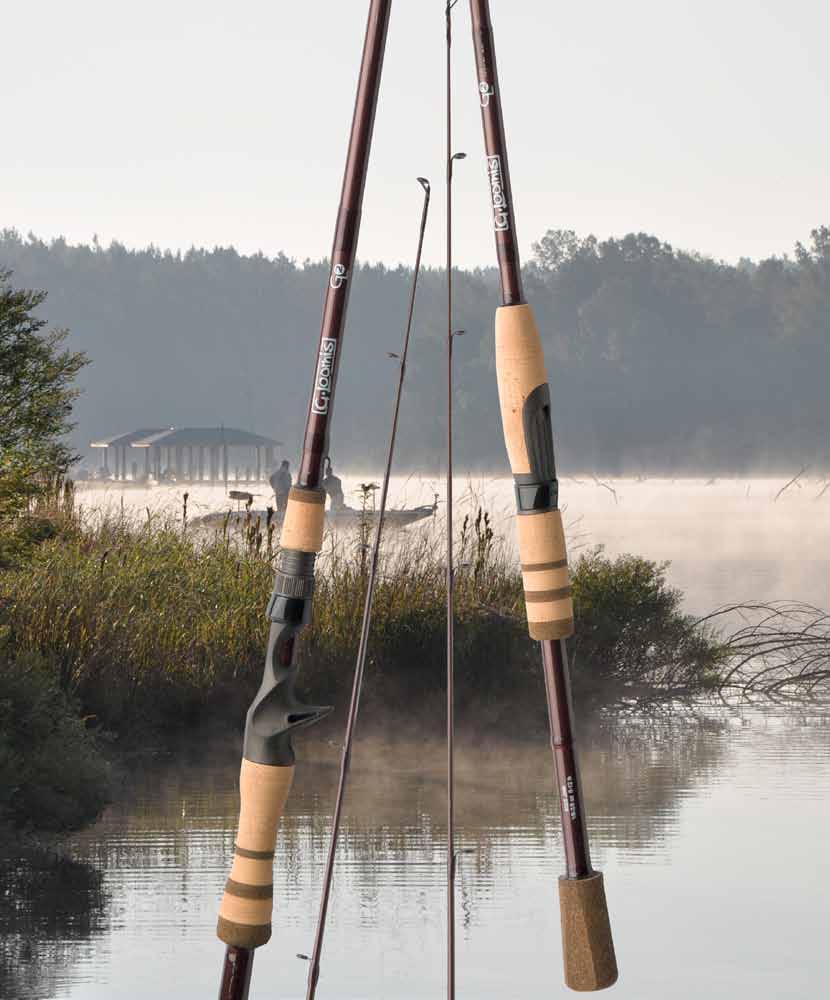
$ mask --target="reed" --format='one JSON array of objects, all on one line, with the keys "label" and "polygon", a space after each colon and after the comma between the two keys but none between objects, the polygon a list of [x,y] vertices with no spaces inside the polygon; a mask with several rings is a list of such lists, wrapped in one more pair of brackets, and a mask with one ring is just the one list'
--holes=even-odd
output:
[{"label": "reed", "polygon": [[[24,564],[0,571],[0,623],[10,655],[36,654],[97,726],[117,731],[196,723],[217,710],[225,718],[241,717],[258,683],[268,624],[263,613],[271,590],[276,549],[273,527],[243,513],[237,526],[230,517],[221,531],[206,534],[188,526],[187,519],[147,516],[137,523],[118,511],[95,519],[64,511],[57,529],[35,547]],[[674,695],[717,687],[723,647],[714,634],[697,628],[680,610],[681,595],[666,585],[665,568],[630,555],[613,561],[596,551],[583,555],[573,570],[580,641],[574,648],[575,695],[605,704],[638,690]],[[456,640],[457,709],[460,719],[486,725],[512,720],[521,710],[530,732],[545,725],[536,649],[523,627],[522,581],[510,553],[494,534],[486,511],[463,522],[457,551]],[[443,724],[445,620],[445,573],[442,528],[437,522],[432,530],[400,534],[382,554],[368,658],[365,698],[382,700],[393,716]],[[302,648],[302,680],[312,701],[316,693],[340,705],[347,697],[351,667],[358,642],[366,574],[360,546],[352,538],[329,535],[321,556],[313,622]]]}]

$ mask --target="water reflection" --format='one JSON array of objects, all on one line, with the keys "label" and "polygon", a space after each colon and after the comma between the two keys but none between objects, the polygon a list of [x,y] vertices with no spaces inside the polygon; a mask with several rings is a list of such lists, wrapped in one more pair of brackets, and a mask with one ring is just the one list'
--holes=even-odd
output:
[{"label": "water reflection", "polygon": [[33,848],[17,848],[9,844],[3,847],[0,859],[0,885],[2,889],[2,906],[0,910],[0,995],[6,1000],[27,998],[48,1000],[56,995],[59,981],[71,973],[72,962],[77,959],[79,945],[102,933],[106,924],[105,916],[107,897],[102,885],[102,874],[91,865]]},{"label": "water reflection", "polygon": [[[819,939],[827,869],[823,834],[830,809],[825,797],[830,777],[830,732],[821,713],[722,712],[595,724],[585,733],[583,761],[595,862],[606,871],[623,976],[615,992],[625,997],[708,996],[752,997],[809,996],[804,983],[830,973]],[[79,909],[76,897],[99,900],[73,935],[63,932],[59,949],[38,953],[48,990],[23,995],[74,998],[166,996],[212,997],[221,951],[213,935],[216,907],[232,852],[237,808],[237,747],[228,746],[184,759],[157,761],[142,768],[96,827],[75,838],[73,850],[88,871],[102,871],[104,888],[64,883],[64,907]],[[443,747],[364,736],[357,746],[338,862],[321,988],[334,996],[434,997],[443,983],[444,788]],[[530,991],[567,995],[561,982],[555,880],[562,867],[557,814],[547,747],[541,742],[492,747],[468,739],[458,762],[459,843],[473,852],[462,857],[459,884],[459,987],[470,997],[514,997]],[[300,996],[306,969],[293,955],[310,948],[337,774],[338,747],[328,742],[305,742],[277,848],[275,937],[258,955],[254,997]],[[782,933],[777,913],[782,906],[798,935],[791,942],[797,970],[781,970],[771,961]],[[37,923],[39,901],[24,893],[10,923],[19,943]],[[781,845],[796,833],[811,870],[794,869]],[[23,960],[12,974],[26,978]],[[101,917],[105,891],[112,903]]]}]

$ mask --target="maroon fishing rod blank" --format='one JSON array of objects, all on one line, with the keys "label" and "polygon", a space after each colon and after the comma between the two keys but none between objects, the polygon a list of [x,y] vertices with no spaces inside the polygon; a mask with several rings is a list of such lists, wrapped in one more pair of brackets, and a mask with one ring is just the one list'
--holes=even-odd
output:
[{"label": "maroon fishing rod blank", "polygon": [[250,986],[254,950],[270,939],[273,897],[273,867],[277,830],[292,783],[295,757],[290,738],[294,730],[314,724],[331,709],[301,704],[295,692],[297,668],[294,654],[296,636],[310,620],[316,558],[322,546],[326,493],[320,486],[328,442],[350,288],[358,238],[362,204],[392,0],[371,0],[332,254],[319,342],[315,358],[311,396],[297,482],[290,493],[280,537],[281,547],[273,592],[266,612],[271,623],[262,684],[247,713],[240,780],[241,809],[232,868],[220,907],[217,935],[227,946],[221,981],[220,1000],[247,1000]]},{"label": "maroon fishing rod blank", "polygon": [[369,567],[359,645],[356,661],[338,782],[316,931],[312,953],[308,958],[310,963],[305,1000],[314,1000],[320,975],[320,967],[342,812],[349,773],[354,734],[359,710],[371,624],[375,586],[378,574],[380,551],[408,356],[418,281],[431,194],[429,180],[419,176],[418,181],[424,193],[406,327],[401,355],[389,355],[399,360],[399,373],[379,509]]},{"label": "maroon fishing rod blank", "polygon": [[453,357],[454,338],[465,331],[453,329],[452,192],[454,163],[467,155],[461,152],[454,153],[452,147],[452,11],[458,0],[447,0],[445,10],[446,52],[446,231],[447,335],[447,469],[446,492],[446,674],[447,798],[446,887],[447,903],[446,926],[447,952],[447,1000],[455,1000],[455,886],[456,870],[454,774],[455,770],[454,647],[455,616],[454,607],[453,462]]},{"label": "maroon fishing rod blank", "polygon": [[606,988],[617,980],[617,968],[602,878],[591,866],[582,792],[574,744],[566,640],[573,632],[573,610],[555,466],[548,383],[541,341],[531,310],[524,297],[494,42],[488,0],[470,0],[479,99],[484,133],[490,199],[503,303],[496,317],[496,361],[504,435],[514,479],[517,507],[517,530],[530,635],[540,641],[567,872],[559,881],[565,979],[569,987],[586,992]]}]

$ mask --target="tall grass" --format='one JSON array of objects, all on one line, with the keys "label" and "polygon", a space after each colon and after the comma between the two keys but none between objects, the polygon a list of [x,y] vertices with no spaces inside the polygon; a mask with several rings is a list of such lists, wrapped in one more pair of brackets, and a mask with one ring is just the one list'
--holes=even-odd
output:
[{"label": "tall grass", "polygon": [[[240,719],[260,680],[268,625],[264,613],[272,583],[276,549],[273,526],[244,515],[231,517],[220,532],[206,533],[188,527],[186,504],[180,519],[147,518],[139,524],[118,513],[89,521],[65,509],[54,537],[45,537],[22,566],[0,572],[0,618],[13,654],[34,653],[47,662],[62,686],[104,728],[154,727],[167,729],[218,714],[235,722]],[[597,700],[618,698],[627,686],[665,683],[667,664],[683,665],[668,672],[690,689],[713,683],[721,647],[709,636],[699,634],[679,611],[680,596],[666,587],[662,567],[632,557],[616,564],[595,551],[577,561],[574,577],[580,633],[591,637],[576,658],[575,687]],[[527,636],[519,571],[493,533],[486,513],[464,522],[458,548],[456,661],[459,716],[483,725],[514,722],[519,711],[528,727],[544,723],[544,702],[536,647]],[[445,637],[445,572],[440,531],[405,533],[386,546],[376,592],[365,698],[383,702],[383,716],[442,723]],[[342,703],[348,690],[359,633],[365,586],[365,530],[357,538],[328,536],[320,561],[313,620],[300,645],[301,679],[311,701]],[[654,636],[662,629],[673,638],[655,647]]]}]

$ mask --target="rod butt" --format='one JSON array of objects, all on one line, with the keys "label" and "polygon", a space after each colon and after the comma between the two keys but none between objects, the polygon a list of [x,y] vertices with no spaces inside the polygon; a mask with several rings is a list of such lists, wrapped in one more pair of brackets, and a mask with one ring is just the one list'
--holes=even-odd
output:
[{"label": "rod butt", "polygon": [[566,985],[576,991],[598,991],[614,985],[618,977],[618,973],[602,874],[595,873],[585,878],[579,879],[560,878],[559,883],[563,952]]}]

